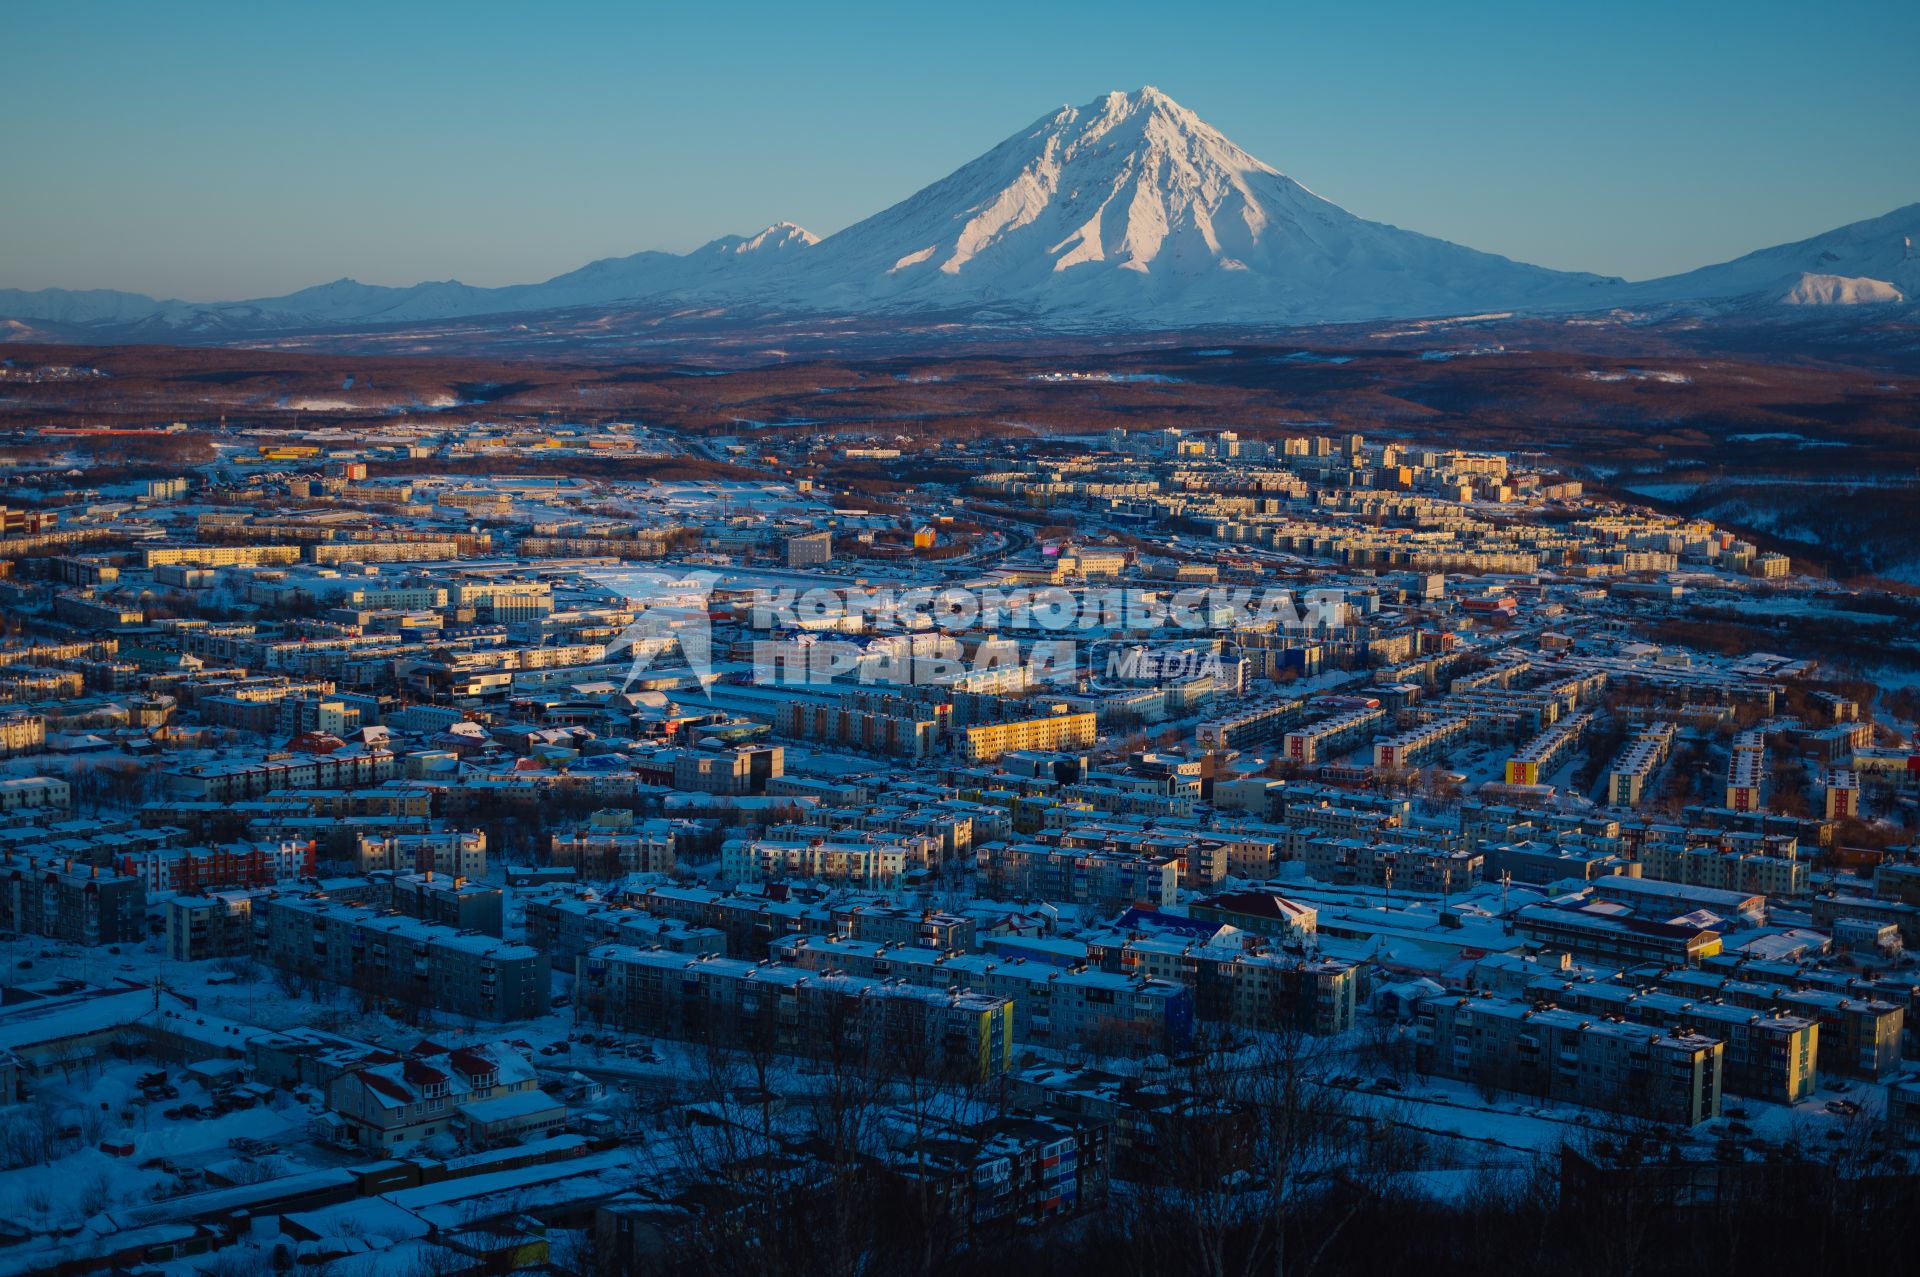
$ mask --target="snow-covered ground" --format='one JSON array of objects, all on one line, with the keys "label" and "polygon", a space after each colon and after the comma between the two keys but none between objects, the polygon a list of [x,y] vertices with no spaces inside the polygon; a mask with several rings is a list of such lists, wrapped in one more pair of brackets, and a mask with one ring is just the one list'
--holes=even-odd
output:
[{"label": "snow-covered ground", "polygon": [[[177,1066],[164,1067],[150,1060],[78,1063],[65,1078],[39,1079],[29,1103],[6,1111],[0,1122],[33,1124],[46,1123],[68,1135],[55,1143],[63,1152],[52,1159],[0,1170],[0,1217],[36,1231],[71,1230],[104,1211],[204,1187],[210,1172],[238,1182],[269,1178],[320,1164],[337,1165],[342,1158],[323,1154],[308,1143],[306,1129],[321,1109],[281,1091],[268,1104],[215,1116],[167,1117],[183,1106],[209,1107],[214,1099]],[[139,1089],[138,1078],[163,1070],[180,1093],[177,1099],[148,1102]],[[272,1151],[241,1156],[231,1146],[235,1138],[264,1141]],[[102,1151],[101,1144],[132,1144],[133,1152],[123,1156]]]}]

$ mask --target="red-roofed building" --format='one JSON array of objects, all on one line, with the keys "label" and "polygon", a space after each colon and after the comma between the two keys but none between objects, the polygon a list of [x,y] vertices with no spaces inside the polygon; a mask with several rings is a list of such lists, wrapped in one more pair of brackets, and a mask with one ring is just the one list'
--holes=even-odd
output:
[{"label": "red-roofed building", "polygon": [[548,1132],[565,1123],[568,1110],[539,1091],[534,1067],[520,1051],[504,1043],[449,1048],[428,1040],[403,1057],[384,1052],[368,1055],[359,1067],[336,1077],[328,1088],[329,1106],[356,1143],[370,1150],[392,1151],[445,1136],[465,1147],[482,1147]]}]

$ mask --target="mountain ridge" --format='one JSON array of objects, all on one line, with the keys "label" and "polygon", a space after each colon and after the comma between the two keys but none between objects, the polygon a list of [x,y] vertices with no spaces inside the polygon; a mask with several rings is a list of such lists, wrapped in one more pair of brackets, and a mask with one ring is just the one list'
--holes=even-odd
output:
[{"label": "mountain ridge", "polygon": [[1628,298],[1635,301],[1709,302],[1740,298],[1780,300],[1799,290],[1806,276],[1848,281],[1854,288],[1836,290],[1839,295],[1852,295],[1857,300],[1838,304],[1861,304],[1861,294],[1872,293],[1874,301],[1891,302],[1920,296],[1920,250],[1913,245],[1920,236],[1920,201],[1803,239],[1755,250],[1724,262],[1627,287]]},{"label": "mountain ridge", "polygon": [[195,304],[106,289],[0,290],[0,317],[154,339],[411,323],[656,302],[732,305],[827,313],[986,311],[1065,328],[1078,326],[1307,325],[1503,310],[1548,313],[1635,307],[1886,306],[1920,296],[1920,268],[1911,243],[1920,233],[1920,203],[1817,235],[1662,279],[1630,283],[1611,277],[1542,268],[1357,216],[1235,145],[1223,133],[1153,86],[1051,110],[938,181],[824,239],[785,221],[751,235],[723,235],[684,255],[649,250],[597,260],[542,282],[486,288],[446,279],[397,288],[342,279],[271,298]]}]

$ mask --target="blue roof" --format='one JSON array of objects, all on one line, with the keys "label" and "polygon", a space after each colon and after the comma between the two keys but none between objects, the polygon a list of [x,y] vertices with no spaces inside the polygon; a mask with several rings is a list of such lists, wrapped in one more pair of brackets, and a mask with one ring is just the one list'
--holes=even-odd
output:
[{"label": "blue roof", "polygon": [[1184,915],[1173,914],[1158,910],[1131,907],[1114,922],[1114,929],[1122,930],[1167,931],[1209,939],[1223,928],[1222,923],[1194,919]]}]

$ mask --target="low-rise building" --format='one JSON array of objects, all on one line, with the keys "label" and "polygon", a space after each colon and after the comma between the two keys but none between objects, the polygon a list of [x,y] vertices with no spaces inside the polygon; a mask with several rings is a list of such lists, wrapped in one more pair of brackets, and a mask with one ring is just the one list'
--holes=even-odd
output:
[{"label": "low-rise building", "polygon": [[71,790],[68,782],[56,778],[40,776],[10,777],[0,780],[0,813],[42,808],[66,810],[71,804]]},{"label": "low-rise building", "polygon": [[564,1124],[568,1110],[541,1091],[533,1065],[515,1048],[497,1043],[406,1055],[378,1054],[333,1078],[327,1087],[329,1109],[340,1121],[347,1140],[361,1148],[388,1156],[438,1136],[471,1148],[486,1148],[510,1140],[538,1137]]},{"label": "low-rise building", "polygon": [[1194,920],[1226,925],[1284,941],[1303,941],[1312,937],[1317,929],[1318,911],[1311,905],[1267,892],[1238,892],[1218,895],[1195,901],[1189,906],[1188,913]]},{"label": "low-rise building", "polygon": [[1654,961],[1688,967],[1722,951],[1722,938],[1717,931],[1643,919],[1581,908],[1577,905],[1538,904],[1523,907],[1514,914],[1515,927],[1522,938],[1546,948],[1570,953],[1580,960],[1601,964],[1630,964]]}]

